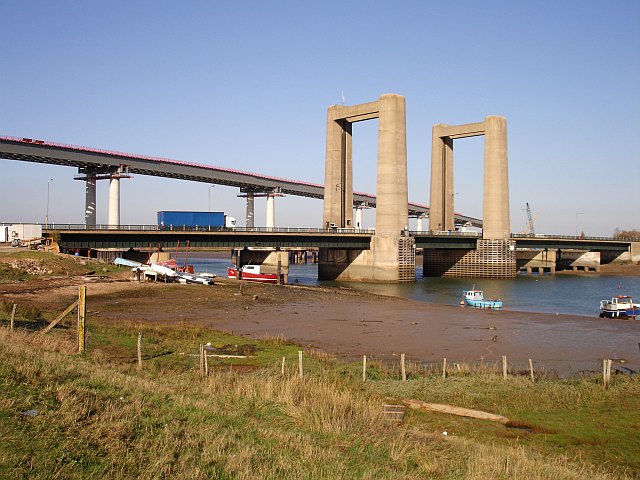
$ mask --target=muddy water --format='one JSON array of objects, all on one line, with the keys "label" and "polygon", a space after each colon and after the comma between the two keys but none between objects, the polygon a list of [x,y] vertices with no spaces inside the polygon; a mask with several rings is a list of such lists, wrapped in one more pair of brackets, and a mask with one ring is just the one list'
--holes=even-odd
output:
[{"label": "muddy water", "polygon": [[[619,291],[628,295],[635,295],[640,304],[640,276],[616,276],[591,274],[587,275],[521,276],[515,279],[478,279],[422,278],[422,269],[418,268],[416,282],[412,284],[396,285],[321,282],[317,281],[317,265],[308,265],[291,265],[289,279],[292,284],[343,286],[366,292],[412,299],[421,302],[449,305],[457,305],[462,297],[462,291],[471,288],[474,284],[485,291],[485,298],[502,298],[505,310],[595,316],[599,315],[599,300],[617,295]],[[199,270],[226,276],[226,268],[230,265],[228,255],[199,253],[188,260]]]},{"label": "muddy water", "polygon": [[[397,298],[342,298],[338,295],[332,301],[289,304],[278,307],[266,306],[260,311],[216,322],[216,327],[254,336],[280,335],[298,342],[326,349],[341,356],[353,358],[366,354],[389,360],[404,352],[410,360],[424,362],[441,362],[445,356],[450,362],[465,361],[500,361],[505,354],[511,363],[525,369],[528,358],[532,358],[535,367],[558,371],[563,375],[586,370],[600,371],[602,358],[621,359],[613,367],[621,371],[640,370],[640,321],[599,319],[599,300],[617,294],[619,284],[623,293],[634,294],[640,299],[640,277],[593,275],[586,276],[564,276],[520,277],[513,280],[477,280],[477,286],[484,289],[488,297],[504,299],[505,309],[501,311],[486,311],[458,307],[462,290],[471,287],[468,280],[432,278],[422,279],[411,285],[395,285],[347,284],[350,288]],[[317,284],[315,265],[291,266],[290,283]],[[228,263],[226,259],[203,259],[202,266],[222,275]]]}]

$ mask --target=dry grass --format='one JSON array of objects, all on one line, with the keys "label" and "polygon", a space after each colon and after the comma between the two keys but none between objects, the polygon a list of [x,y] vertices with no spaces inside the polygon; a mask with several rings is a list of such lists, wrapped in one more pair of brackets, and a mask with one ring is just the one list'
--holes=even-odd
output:
[{"label": "dry grass", "polygon": [[[368,382],[366,387],[332,367],[336,360],[314,353],[320,365],[300,379],[292,365],[283,378],[277,366],[260,369],[249,375],[214,369],[207,379],[198,379],[196,358],[190,371],[164,369],[161,375],[152,369],[142,370],[110,364],[103,358],[73,356],[76,346],[68,334],[45,336],[0,328],[0,380],[4,394],[0,399],[0,476],[7,478],[283,478],[337,479],[342,478],[410,479],[429,478],[568,478],[620,478],[605,470],[561,456],[548,456],[527,447],[436,435],[421,421],[409,421],[410,428],[391,426],[382,417],[385,389]],[[485,384],[462,377],[450,387],[468,395],[466,403],[472,403],[474,388]],[[576,402],[580,385],[569,393],[552,395],[549,402]],[[39,411],[33,418],[19,414],[32,408]],[[186,329],[184,336],[191,339],[199,331]],[[422,388],[420,382],[409,382],[416,388]],[[163,327],[153,326],[159,335]]]}]

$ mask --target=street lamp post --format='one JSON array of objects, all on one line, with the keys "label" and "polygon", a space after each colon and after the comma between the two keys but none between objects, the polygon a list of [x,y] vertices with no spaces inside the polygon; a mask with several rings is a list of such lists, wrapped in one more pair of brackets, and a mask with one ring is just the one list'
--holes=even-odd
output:
[{"label": "street lamp post", "polygon": [[45,224],[45,228],[48,229],[49,221],[49,210],[50,188],[50,184],[53,180],[52,178],[47,181],[47,198],[46,209]]},{"label": "street lamp post", "polygon": [[209,202],[209,206],[208,211],[211,212],[212,204],[212,189],[216,186],[214,185],[210,185],[208,192],[209,193],[208,198]]}]

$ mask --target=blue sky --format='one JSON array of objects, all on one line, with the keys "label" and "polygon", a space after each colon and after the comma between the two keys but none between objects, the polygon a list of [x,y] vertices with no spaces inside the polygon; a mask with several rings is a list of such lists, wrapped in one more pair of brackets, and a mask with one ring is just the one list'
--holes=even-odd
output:
[{"label": "blue sky", "polygon": [[[0,80],[0,133],[202,163],[318,183],[324,182],[326,108],[345,97],[346,105],[372,101],[387,92],[406,96],[409,200],[428,205],[432,124],[480,122],[487,114],[507,117],[512,232],[525,229],[525,202],[531,204],[538,233],[610,235],[615,228],[640,228],[640,1],[443,2],[415,1],[290,2],[24,1],[4,4]],[[84,222],[84,184],[73,180],[75,169],[0,160],[0,221],[44,221],[48,181],[51,177],[49,221],[79,223]],[[234,188],[139,176],[122,181],[122,223],[154,223],[156,210],[207,210],[209,203],[244,222],[244,203]],[[455,141],[455,211],[482,217],[482,137]],[[377,121],[354,125],[354,189],[375,194]],[[277,200],[277,226],[321,226],[322,202],[286,196]],[[107,222],[107,183],[98,182],[98,222]],[[256,200],[256,225],[265,225],[265,201]],[[375,224],[375,211],[366,211],[365,224]]]}]

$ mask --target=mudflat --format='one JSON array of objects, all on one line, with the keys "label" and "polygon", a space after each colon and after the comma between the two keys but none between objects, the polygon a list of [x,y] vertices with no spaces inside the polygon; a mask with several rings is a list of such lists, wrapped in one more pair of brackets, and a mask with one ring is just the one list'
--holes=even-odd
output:
[{"label": "mudflat", "polygon": [[61,311],[76,298],[78,285],[87,284],[89,322],[99,322],[103,319],[166,323],[187,322],[257,338],[281,336],[304,346],[318,348],[347,359],[368,355],[388,361],[405,352],[408,361],[423,362],[452,362],[500,361],[505,354],[512,366],[525,368],[530,357],[537,369],[554,370],[564,375],[586,370],[600,370],[603,358],[614,358],[614,369],[638,371],[640,367],[640,322],[636,321],[510,311],[494,311],[424,303],[400,298],[373,295],[341,288],[265,285],[244,282],[241,291],[239,282],[221,278],[212,286],[132,282],[124,273],[118,280],[95,277],[61,277],[0,285],[0,300],[27,304],[48,312]]}]

